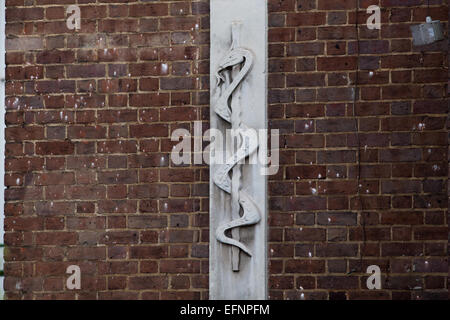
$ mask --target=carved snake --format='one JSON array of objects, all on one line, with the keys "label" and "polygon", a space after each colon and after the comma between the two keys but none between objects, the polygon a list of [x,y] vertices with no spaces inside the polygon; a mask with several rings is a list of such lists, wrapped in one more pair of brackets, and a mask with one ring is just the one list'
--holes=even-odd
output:
[{"label": "carved snake", "polygon": [[[224,120],[233,125],[232,119],[241,116],[234,114],[230,106],[230,102],[233,94],[248,74],[253,64],[253,54],[248,50],[240,47],[238,48],[232,48],[228,53],[223,62],[219,67],[216,73],[217,85],[219,87],[223,84],[228,84],[229,77],[228,74],[223,75],[227,68],[239,66],[244,62],[244,65],[232,82],[221,94],[214,109],[216,113]],[[237,131],[240,137],[241,145],[238,149],[235,154],[228,158],[225,164],[219,165],[217,170],[213,175],[213,181],[218,187],[227,193],[232,194],[232,181],[230,177],[230,171],[240,162],[257,150],[258,146],[258,141],[249,128],[239,121]],[[227,231],[235,228],[257,224],[261,218],[257,205],[253,199],[245,192],[241,189],[239,184],[238,201],[241,208],[242,206],[243,215],[239,218],[219,226],[216,230],[216,238],[219,242],[233,246],[240,249],[250,256],[252,255],[250,249],[243,243],[226,235]]]}]

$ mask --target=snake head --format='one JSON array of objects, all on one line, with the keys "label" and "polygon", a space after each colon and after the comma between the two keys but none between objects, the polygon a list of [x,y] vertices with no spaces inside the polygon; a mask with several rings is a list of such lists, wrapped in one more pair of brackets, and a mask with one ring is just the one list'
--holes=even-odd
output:
[{"label": "snake head", "polygon": [[225,78],[222,74],[222,70],[218,70],[215,75],[216,77],[216,83],[218,87],[222,82],[225,82]]},{"label": "snake head", "polygon": [[245,61],[245,57],[244,56],[240,50],[232,50],[227,53],[227,54],[223,59],[216,72],[217,85],[218,85],[223,82],[225,82],[225,78],[222,74],[223,71],[230,67],[236,66],[244,62]]}]

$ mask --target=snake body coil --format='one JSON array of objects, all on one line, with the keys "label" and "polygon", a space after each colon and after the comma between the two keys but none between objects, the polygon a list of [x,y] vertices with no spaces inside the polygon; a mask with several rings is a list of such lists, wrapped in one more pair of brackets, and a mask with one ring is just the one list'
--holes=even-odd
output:
[{"label": "snake body coil", "polygon": [[[241,143],[237,151],[227,160],[225,164],[219,165],[213,175],[213,181],[220,189],[227,193],[232,195],[232,201],[237,201],[239,204],[238,213],[241,207],[243,214],[229,222],[221,225],[216,230],[216,239],[220,242],[238,248],[250,256],[253,255],[251,251],[245,244],[234,238],[226,235],[228,231],[237,228],[257,224],[261,218],[258,207],[249,194],[242,190],[240,183],[241,174],[239,170],[240,166],[239,162],[245,159],[252,154],[258,149],[258,139],[251,131],[240,119],[241,112],[240,107],[235,110],[229,105],[233,94],[243,81],[251,69],[254,60],[252,52],[241,47],[232,47],[216,72],[217,84],[220,90],[222,85],[228,85],[219,97],[214,107],[215,113],[225,121],[231,124],[233,130],[237,130]],[[229,84],[230,80],[229,68],[234,68],[243,66]],[[231,180],[230,173],[233,169],[233,175],[236,168],[238,168],[237,179]],[[232,186],[232,183],[238,183],[239,185]],[[236,195],[234,190],[238,190]]]}]

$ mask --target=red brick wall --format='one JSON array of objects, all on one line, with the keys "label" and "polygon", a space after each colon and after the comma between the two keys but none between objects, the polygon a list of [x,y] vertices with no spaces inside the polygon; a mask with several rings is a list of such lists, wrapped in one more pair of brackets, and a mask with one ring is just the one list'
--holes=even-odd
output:
[{"label": "red brick wall", "polygon": [[[7,92],[5,243],[5,288],[9,299],[77,298],[82,299],[204,299],[208,298],[208,193],[209,171],[207,166],[176,167],[169,161],[171,132],[178,127],[192,130],[195,119],[207,125],[209,114],[209,1],[59,0],[7,0]],[[359,2],[359,47],[356,40],[355,0],[269,0],[269,108],[270,128],[281,130],[280,173],[270,178],[270,273],[269,286],[271,299],[346,299],[368,298],[406,299],[447,298],[447,145],[447,41],[420,48],[412,48],[409,26],[425,20],[426,8],[422,0],[365,0]],[[76,292],[65,289],[66,267],[75,263],[82,269],[82,289]],[[382,290],[365,290],[366,268],[372,264],[380,265],[383,275]],[[382,6],[382,30],[367,30],[365,9],[372,3]],[[66,28],[65,7],[77,3],[81,9],[81,29],[77,33]],[[433,18],[447,21],[447,1],[430,0]]]},{"label": "red brick wall", "polygon": [[[270,107],[271,127],[283,130],[282,170],[271,182],[270,284],[272,298],[297,299],[346,299],[373,298],[398,299],[447,298],[446,282],[447,272],[447,243],[446,202],[447,150],[446,116],[447,41],[418,49],[412,48],[409,27],[425,20],[426,10],[421,1],[358,1],[362,9],[358,16],[360,41],[358,50],[355,11],[357,1],[271,1],[270,34]],[[380,266],[383,274],[382,290],[367,291],[365,271],[372,264]],[[382,6],[382,30],[368,30],[365,23],[369,16],[364,9],[373,4]],[[443,1],[431,1],[433,19],[447,20],[447,8]],[[356,102],[353,106],[353,94],[356,90]],[[356,78],[359,85],[354,92]],[[356,122],[359,134],[355,133]]]}]

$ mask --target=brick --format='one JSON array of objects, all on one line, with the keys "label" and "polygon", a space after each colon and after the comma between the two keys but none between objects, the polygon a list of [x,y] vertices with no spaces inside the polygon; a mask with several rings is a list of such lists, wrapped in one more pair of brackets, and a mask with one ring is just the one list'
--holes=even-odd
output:
[{"label": "brick", "polygon": [[351,212],[321,212],[317,214],[317,223],[320,225],[346,225],[350,226],[352,225],[356,225],[357,219],[357,217],[355,213]]},{"label": "brick", "polygon": [[351,1],[345,0],[338,0],[331,3],[325,0],[318,0],[318,9],[321,10],[334,10],[353,9],[354,7],[354,3],[353,5]]},{"label": "brick", "polygon": [[128,223],[129,227],[130,228],[134,229],[149,228],[162,228],[167,227],[167,217],[149,216],[143,216],[141,217],[129,217]]},{"label": "brick", "polygon": [[130,289],[135,290],[164,289],[168,287],[168,278],[165,276],[138,276],[134,277],[130,277],[129,281],[129,285]]},{"label": "brick", "polygon": [[73,232],[45,232],[41,233],[37,233],[36,236],[36,243],[39,245],[72,245],[76,243],[77,239],[77,234]]},{"label": "brick", "polygon": [[382,255],[385,256],[397,256],[395,255],[404,256],[414,256],[421,255],[423,251],[423,245],[419,243],[404,243],[395,242],[391,243],[387,243],[382,245]]},{"label": "brick", "polygon": [[295,30],[292,28],[278,28],[274,29],[270,29],[268,33],[268,38],[270,43],[286,41],[294,41],[295,39]]},{"label": "brick", "polygon": [[36,144],[36,148],[37,154],[65,155],[72,154],[73,154],[74,150],[74,144],[69,141],[64,141],[66,142],[39,142]]},{"label": "brick", "polygon": [[149,94],[134,94],[130,96],[130,104],[131,106],[140,107],[151,107],[169,105],[169,95],[165,93],[153,93]]},{"label": "brick", "polygon": [[19,50],[23,51],[34,50],[44,49],[43,40],[42,38],[38,37],[25,37],[21,38],[15,38],[7,39],[6,42],[6,48],[8,51],[11,50]]},{"label": "brick", "polygon": [[163,3],[144,3],[146,4],[132,5],[129,8],[129,13],[130,17],[154,16],[164,16],[168,15],[168,5]]},{"label": "brick", "polygon": [[316,253],[318,256],[335,257],[339,257],[343,256],[347,257],[356,256],[358,251],[358,246],[355,244],[348,244],[332,243],[329,243],[325,244],[316,244]]},{"label": "brick", "polygon": [[287,16],[286,25],[291,27],[300,26],[309,26],[324,25],[326,20],[326,14],[324,13],[319,12],[311,13],[305,13],[302,12],[298,13],[289,13]]},{"label": "brick", "polygon": [[43,51],[38,53],[36,59],[37,63],[42,64],[51,64],[64,63],[62,64],[73,63],[75,60],[75,55],[73,51],[68,51],[70,50],[65,51],[53,50],[49,50],[47,51]]},{"label": "brick", "polygon": [[421,153],[419,149],[393,149],[389,150],[382,150],[381,155],[381,161],[386,162],[396,162],[400,161],[402,162],[419,161],[421,158]]},{"label": "brick", "polygon": [[190,90],[195,89],[196,85],[196,82],[194,78],[162,78],[160,82],[160,86],[162,90]]},{"label": "brick", "polygon": [[150,63],[151,62],[147,63],[133,64],[129,66],[129,69],[131,76],[152,76],[167,75],[169,70],[168,67],[167,63],[152,62]]},{"label": "brick", "polygon": [[354,27],[352,26],[334,26],[332,27],[320,27],[318,30],[318,39],[325,40],[331,40],[352,39],[356,39],[356,32]]},{"label": "brick", "polygon": [[318,90],[318,101],[325,101],[323,102],[332,101],[348,101],[352,100],[354,95],[354,91],[353,88],[322,88]]},{"label": "brick", "polygon": [[156,259],[163,258],[167,257],[168,253],[167,247],[163,246],[134,246],[130,248],[130,258],[135,259]]},{"label": "brick", "polygon": [[132,137],[142,138],[143,137],[165,137],[169,134],[167,125],[156,124],[154,125],[134,125],[130,127],[130,132]]},{"label": "brick", "polygon": [[325,84],[325,78],[324,74],[310,74],[312,75],[304,74],[300,74],[298,75],[288,75],[286,81],[287,88],[288,87],[312,87],[321,86]]},{"label": "brick", "polygon": [[286,263],[285,268],[285,272],[288,273],[305,273],[309,274],[314,273],[323,273],[325,270],[325,265],[324,261],[316,260],[287,260]]},{"label": "brick", "polygon": [[291,276],[271,276],[269,279],[269,288],[272,289],[292,289],[294,286],[294,278]]},{"label": "brick", "polygon": [[299,228],[295,229],[286,229],[285,234],[286,240],[289,241],[324,241],[326,237],[325,230],[326,229],[306,228]]},{"label": "brick", "polygon": [[358,278],[354,276],[321,276],[317,278],[317,287],[323,289],[329,288],[331,287],[335,289],[354,289],[358,288]]},{"label": "brick", "polygon": [[443,240],[447,239],[448,235],[447,231],[445,227],[422,227],[414,230],[414,238],[418,240]]},{"label": "brick", "polygon": [[295,1],[293,0],[283,0],[281,1],[269,1],[268,4],[269,12],[276,12],[291,11],[295,9]]},{"label": "brick", "polygon": [[160,266],[161,272],[168,273],[198,273],[200,269],[200,266],[199,261],[193,260],[182,260],[184,261],[176,260],[165,260],[161,262]]},{"label": "brick", "polygon": [[319,57],[317,58],[318,70],[321,71],[325,71],[346,70],[352,70],[356,68],[356,59],[353,57]]}]

